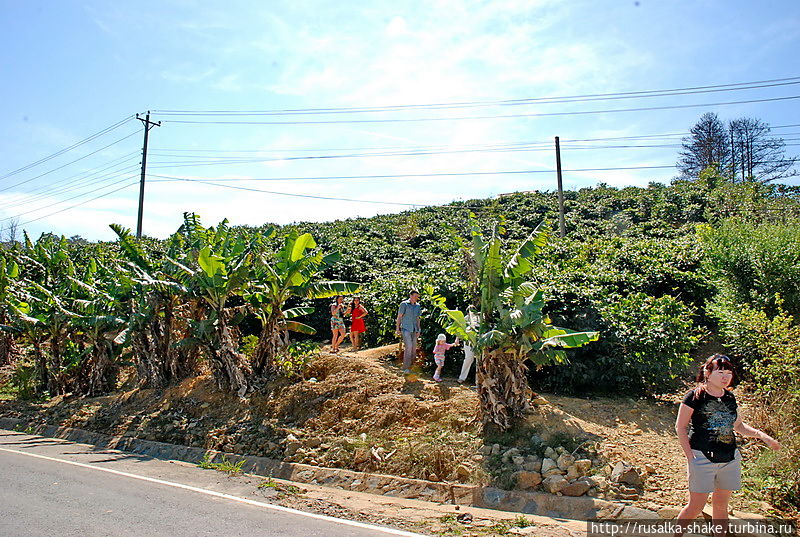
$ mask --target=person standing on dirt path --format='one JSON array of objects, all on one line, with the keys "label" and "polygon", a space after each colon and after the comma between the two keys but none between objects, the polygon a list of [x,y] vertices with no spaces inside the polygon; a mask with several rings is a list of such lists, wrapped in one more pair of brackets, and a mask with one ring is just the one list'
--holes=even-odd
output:
[{"label": "person standing on dirt path", "polygon": [[[459,384],[463,384],[467,379],[467,377],[474,362],[474,348],[465,340],[463,344],[464,359],[458,381]],[[475,311],[475,307],[471,304],[467,309],[467,313],[466,318],[468,327],[474,330],[478,330],[479,318]]]},{"label": "person standing on dirt path", "polygon": [[744,423],[738,415],[736,399],[730,390],[736,383],[737,377],[735,368],[727,356],[716,354],[711,356],[701,365],[697,377],[697,386],[686,394],[680,406],[675,427],[678,438],[687,460],[689,488],[689,501],[679,514],[678,521],[684,527],[692,521],[702,512],[709,494],[712,494],[712,520],[715,526],[719,524],[723,535],[727,533],[728,505],[732,492],[741,488],[741,455],[736,446],[735,431],[745,436],[758,438],[773,450],[780,450],[780,443],[767,434]]},{"label": "person standing on dirt path", "polygon": [[360,297],[353,297],[351,304],[348,307],[345,313],[351,315],[351,322],[350,339],[353,350],[359,350],[361,347],[361,334],[366,332],[366,328],[364,319],[368,313],[367,309],[361,304]]},{"label": "person standing on dirt path", "polygon": [[339,346],[344,339],[346,334],[345,317],[344,318],[345,313],[344,296],[340,295],[335,297],[335,301],[330,305],[332,338],[331,343],[331,353],[339,353]]},{"label": "person standing on dirt path", "polygon": [[420,324],[421,305],[418,303],[420,295],[417,290],[412,290],[409,295],[409,298],[400,304],[396,321],[396,335],[401,336],[404,346],[403,373],[410,373],[411,369],[416,353],[419,338],[421,333]]}]

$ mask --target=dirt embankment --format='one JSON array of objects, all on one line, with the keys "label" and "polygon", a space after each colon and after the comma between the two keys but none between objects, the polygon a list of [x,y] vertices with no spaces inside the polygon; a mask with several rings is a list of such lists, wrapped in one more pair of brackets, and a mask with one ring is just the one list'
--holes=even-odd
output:
[{"label": "dirt embankment", "polygon": [[[444,480],[513,486],[520,469],[538,459],[541,463],[545,447],[559,447],[593,461],[591,473],[608,476],[614,463],[622,460],[637,466],[645,480],[632,497],[633,504],[652,509],[662,506],[681,506],[686,495],[685,460],[673,432],[678,393],[655,400],[636,400],[624,398],[574,398],[544,394],[528,415],[526,425],[509,434],[488,438],[483,436],[477,418],[478,402],[473,388],[447,380],[440,384],[431,381],[429,375],[416,374],[405,376],[389,361],[397,346],[388,346],[354,353],[322,354],[312,362],[307,380],[298,382],[283,381],[268,385],[245,400],[218,392],[208,374],[192,378],[166,390],[129,390],[98,398],[55,398],[43,404],[0,401],[0,414],[112,434],[307,463],[435,480]],[[732,502],[737,509],[763,512],[764,507],[739,495]],[[613,499],[620,491],[596,486],[589,493]]]}]

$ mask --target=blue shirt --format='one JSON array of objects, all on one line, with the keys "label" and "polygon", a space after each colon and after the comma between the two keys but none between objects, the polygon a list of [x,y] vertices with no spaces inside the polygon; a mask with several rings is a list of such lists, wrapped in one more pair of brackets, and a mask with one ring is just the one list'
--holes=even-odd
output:
[{"label": "blue shirt", "polygon": [[418,303],[413,305],[409,300],[405,300],[399,305],[398,315],[402,314],[403,316],[401,320],[401,330],[409,332],[419,332],[418,324],[421,310],[421,305]]}]

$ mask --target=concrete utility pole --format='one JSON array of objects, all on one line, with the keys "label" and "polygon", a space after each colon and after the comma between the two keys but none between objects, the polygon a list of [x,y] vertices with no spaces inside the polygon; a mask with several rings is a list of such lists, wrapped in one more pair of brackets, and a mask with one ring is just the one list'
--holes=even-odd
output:
[{"label": "concrete utility pole", "polygon": [[150,111],[148,110],[145,118],[141,118],[137,112],[136,119],[142,121],[144,128],[144,136],[142,156],[139,200],[136,237],[141,239],[142,231],[143,207],[145,184],[146,164],[148,140],[148,133],[151,128],[157,126],[161,126],[161,122],[154,123],[149,120],[150,115]]},{"label": "concrete utility pole", "polygon": [[559,138],[557,135],[555,141],[557,175],[558,198],[559,206],[559,229],[561,238],[565,237],[565,216],[562,177],[562,173]]}]

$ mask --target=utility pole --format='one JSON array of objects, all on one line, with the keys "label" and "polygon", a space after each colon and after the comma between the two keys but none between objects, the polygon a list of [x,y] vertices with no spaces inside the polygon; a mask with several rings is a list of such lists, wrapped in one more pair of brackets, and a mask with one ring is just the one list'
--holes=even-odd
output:
[{"label": "utility pole", "polygon": [[555,142],[557,173],[558,198],[559,206],[559,228],[561,238],[565,237],[565,226],[564,203],[561,162],[559,136],[555,136]]},{"label": "utility pole", "polygon": [[162,125],[160,121],[156,123],[149,120],[150,115],[150,111],[148,110],[145,118],[141,118],[137,112],[136,119],[142,121],[144,128],[144,136],[142,156],[139,200],[138,209],[137,228],[136,237],[141,239],[142,233],[143,206],[145,187],[146,161],[147,156],[148,136],[149,130],[153,127]]}]

